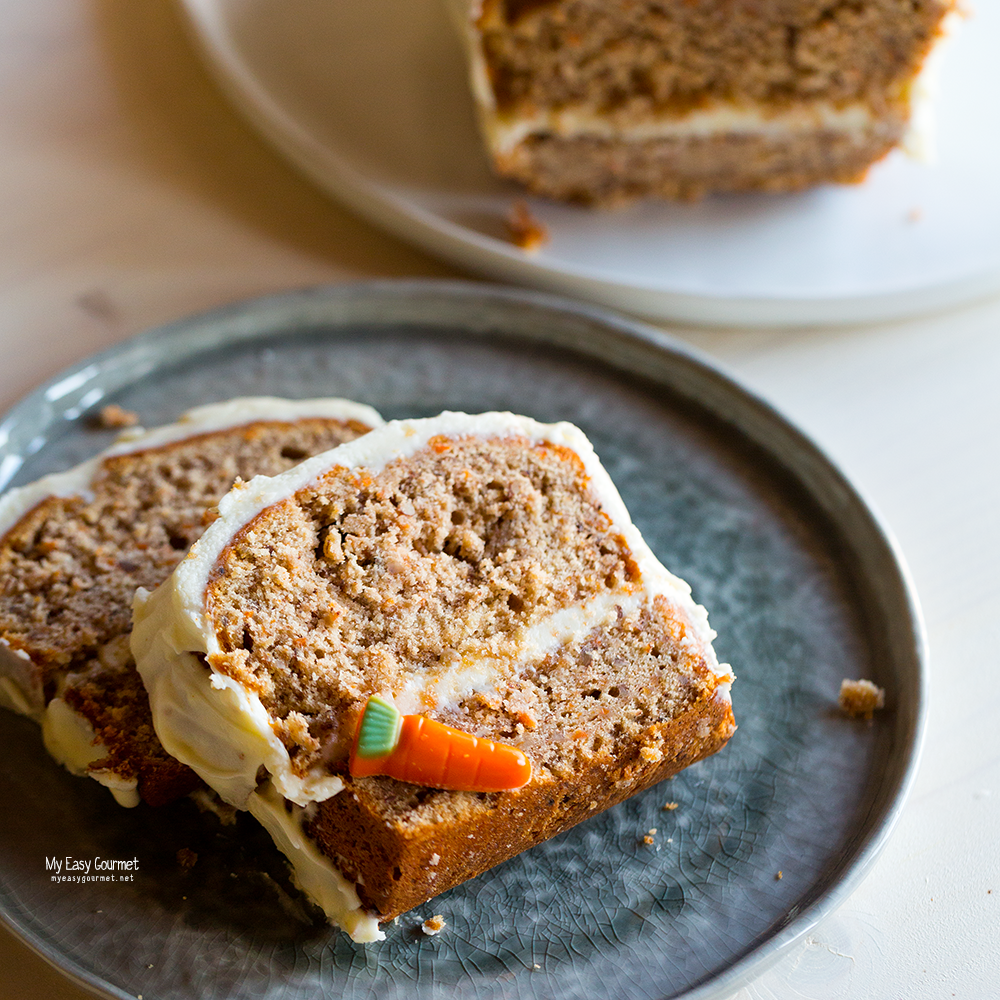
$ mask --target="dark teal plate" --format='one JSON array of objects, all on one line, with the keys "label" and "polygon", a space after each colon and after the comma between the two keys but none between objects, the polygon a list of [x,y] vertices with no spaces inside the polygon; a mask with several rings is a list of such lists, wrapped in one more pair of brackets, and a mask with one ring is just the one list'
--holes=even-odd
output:
[{"label": "dark teal plate", "polygon": [[[864,876],[889,833],[914,770],[924,713],[923,636],[916,602],[897,555],[874,515],[836,468],[793,426],[703,358],[655,329],[545,296],[461,283],[404,282],[341,286],[250,302],[149,332],[65,372],[16,406],[0,425],[0,486],[28,481],[95,453],[111,436],[88,429],[88,414],[110,401],[138,412],[148,427],[171,420],[187,407],[236,395],[347,396],[373,405],[388,417],[508,408],[547,421],[569,419],[586,430],[652,548],[710,610],[720,658],[734,665],[737,734],[718,756],[445,894],[388,928],[388,941],[360,947],[316,920],[289,883],[285,863],[251,820],[225,827],[185,802],[167,809],[120,809],[97,783],[72,777],[48,760],[32,723],[0,711],[0,757],[6,804],[0,812],[0,914],[30,946],[77,981],[115,998],[408,998],[640,998],[729,996],[845,898]],[[53,883],[46,857],[139,859],[134,883]],[[887,707],[869,724],[841,716],[835,703],[843,677],[870,677],[887,690]],[[426,937],[418,925],[437,912],[448,922],[440,936]],[[181,848],[198,855],[193,867],[180,864]],[[658,829],[653,847],[642,840],[651,826]]]}]

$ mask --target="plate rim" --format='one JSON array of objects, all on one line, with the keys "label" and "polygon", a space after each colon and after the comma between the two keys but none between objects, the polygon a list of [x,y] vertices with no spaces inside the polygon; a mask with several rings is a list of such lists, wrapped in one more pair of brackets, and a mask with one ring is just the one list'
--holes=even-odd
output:
[{"label": "plate rim", "polygon": [[[722,396],[730,395],[762,424],[778,429],[809,461],[815,474],[826,477],[862,516],[872,537],[884,547],[884,558],[896,579],[877,588],[898,587],[897,599],[906,615],[905,629],[915,669],[908,726],[900,725],[906,755],[876,824],[870,828],[839,878],[807,905],[724,970],[679,995],[678,1000],[725,1000],[777,962],[796,942],[843,904],[869,874],[896,826],[916,778],[926,736],[929,686],[926,630],[917,592],[899,544],[877,509],[828,454],[807,433],[708,354],[653,326],[597,307],[545,293],[474,282],[420,278],[349,282],[274,293],[242,300],[150,328],[76,362],[37,386],[0,417],[0,463],[8,452],[11,429],[34,411],[45,414],[53,403],[84,395],[88,379],[118,369],[128,373],[110,392],[144,377],[157,366],[141,359],[147,348],[168,339],[196,341],[206,353],[220,346],[197,335],[206,328],[228,331],[223,343],[239,343],[282,333],[281,325],[263,330],[264,317],[284,317],[290,326],[302,321],[301,310],[345,329],[365,321],[351,311],[394,306],[398,314],[374,322],[421,324],[442,308],[470,312],[470,322],[482,305],[509,309],[511,316],[544,313],[566,323],[583,322],[623,343],[634,342],[686,367],[688,373],[717,386]],[[97,995],[126,1000],[134,996],[64,956],[10,910],[5,895],[0,897],[0,920],[25,945],[76,984]],[[770,456],[843,531],[843,525],[804,481],[802,470],[790,466],[771,447],[742,425],[739,429]],[[540,344],[574,351],[601,363],[612,363],[589,345],[574,344],[518,331],[511,334],[534,339]],[[721,414],[689,389],[670,383],[669,388],[717,418]],[[17,470],[0,481],[1,494]]]},{"label": "plate rim", "polygon": [[324,193],[385,230],[457,266],[502,281],[532,286],[557,294],[568,295],[650,319],[729,328],[790,327],[825,327],[906,319],[942,311],[1000,293],[1000,267],[987,265],[978,271],[928,284],[913,280],[878,293],[843,296],[747,296],[722,293],[711,296],[613,280],[580,263],[558,267],[533,259],[511,244],[467,228],[412,204],[365,178],[334,150],[316,139],[260,82],[225,32],[220,0],[179,0],[185,24],[206,69],[237,111],[290,163],[310,179]]}]

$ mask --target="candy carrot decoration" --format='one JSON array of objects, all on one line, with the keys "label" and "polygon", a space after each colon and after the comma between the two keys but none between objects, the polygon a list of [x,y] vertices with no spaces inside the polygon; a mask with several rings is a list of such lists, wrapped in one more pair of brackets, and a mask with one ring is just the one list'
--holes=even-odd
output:
[{"label": "candy carrot decoration", "polygon": [[375,695],[368,700],[360,721],[350,761],[350,771],[353,776],[386,775],[400,780],[442,789],[483,792],[511,790],[524,786],[531,778],[531,762],[524,753],[514,747],[471,735],[420,715],[403,715],[391,704]]}]

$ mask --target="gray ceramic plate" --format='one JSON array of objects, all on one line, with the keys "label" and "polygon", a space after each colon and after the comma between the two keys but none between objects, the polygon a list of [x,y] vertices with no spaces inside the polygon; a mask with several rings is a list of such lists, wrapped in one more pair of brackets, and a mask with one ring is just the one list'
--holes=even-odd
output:
[{"label": "gray ceramic plate", "polygon": [[[420,998],[726,997],[857,886],[889,832],[914,769],[923,713],[922,634],[914,597],[892,546],[865,503],[823,455],[775,412],[692,352],[652,328],[538,295],[470,285],[410,282],[339,287],[252,302],[145,334],[67,371],[18,405],[0,425],[0,485],[23,482],[81,459],[107,443],[109,434],[88,429],[87,414],[109,400],[139,412],[147,426],[167,421],[189,406],[240,394],[341,395],[372,403],[388,417],[508,408],[545,420],[570,419],[587,431],[652,547],[710,609],[720,658],[732,662],[739,677],[733,692],[739,730],[722,754],[439,897],[419,912],[402,917],[380,946],[356,946],[315,919],[288,884],[284,863],[250,821],[224,827],[186,803],[166,810],[120,810],[96,783],[73,778],[47,760],[31,722],[0,712],[0,757],[6,804],[0,812],[0,909],[6,922],[43,956],[83,984],[113,997]],[[140,859],[135,883],[52,883],[46,857]],[[870,724],[842,717],[835,708],[841,678],[870,676],[887,690],[887,708]],[[434,939],[419,933],[419,923],[434,912],[444,914],[448,928]],[[198,855],[193,868],[178,863],[182,847]],[[653,847],[642,841],[651,826],[658,829]]]}]

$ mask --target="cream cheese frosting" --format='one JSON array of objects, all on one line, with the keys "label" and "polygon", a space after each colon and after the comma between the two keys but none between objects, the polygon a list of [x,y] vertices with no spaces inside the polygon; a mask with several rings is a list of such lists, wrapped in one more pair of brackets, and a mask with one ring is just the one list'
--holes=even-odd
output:
[{"label": "cream cheese frosting", "polygon": [[373,427],[382,425],[385,421],[371,406],[339,398],[289,400],[273,397],[240,397],[232,400],[198,406],[183,413],[176,422],[148,430],[140,427],[130,428],[120,433],[112,445],[93,457],[65,471],[46,475],[24,486],[12,488],[0,496],[0,536],[4,535],[23,516],[48,497],[91,496],[90,486],[104,461],[110,458],[161,447],[200,435],[233,428],[260,421],[288,422],[309,417],[359,421]]},{"label": "cream cheese frosting", "polygon": [[[91,486],[106,459],[165,446],[194,437],[263,421],[288,422],[306,418],[324,418],[359,421],[371,427],[383,425],[383,419],[372,407],[340,398],[290,400],[273,397],[242,397],[187,410],[176,422],[153,429],[131,428],[119,435],[115,443],[97,455],[68,470],[43,477],[27,485],[9,490],[0,499],[0,536],[4,535],[28,512],[49,497],[92,496]],[[42,725],[44,744],[51,755],[74,774],[86,774],[108,787],[121,805],[134,806],[139,802],[136,779],[124,779],[110,771],[90,769],[89,765],[107,755],[107,748],[96,740],[91,724],[57,696],[46,705],[41,683],[29,655],[0,639],[0,706],[33,718]]]},{"label": "cream cheese frosting", "polygon": [[[361,941],[368,939],[340,883],[344,881],[332,863],[313,849],[306,850],[287,816],[342,791],[343,781],[320,767],[298,775],[258,696],[210,665],[210,658],[222,651],[216,632],[205,611],[205,594],[214,567],[232,538],[269,507],[294,495],[334,467],[364,468],[375,475],[389,463],[416,454],[435,436],[499,438],[518,437],[568,448],[582,460],[592,495],[626,542],[640,571],[642,591],[598,597],[583,605],[554,613],[524,629],[495,656],[460,657],[433,675],[412,678],[401,691],[390,693],[404,711],[418,710],[428,704],[456,703],[473,691],[489,689],[498,674],[537,659],[629,608],[662,593],[683,610],[693,627],[684,640],[704,657],[725,688],[733,673],[717,663],[710,643],[714,637],[704,609],[693,601],[688,585],[662,567],[631,521],[621,497],[584,434],[570,423],[548,425],[508,413],[446,413],[432,419],[395,421],[368,435],[312,458],[278,476],[256,478],[233,489],[218,505],[219,515],[171,577],[152,593],[139,591],[135,601],[132,650],[148,692],[158,735],[166,750],[192,768],[229,803],[257,814],[296,868],[301,885],[323,906],[329,918]],[[262,767],[269,777],[263,802],[258,786]]]},{"label": "cream cheese frosting", "polygon": [[127,807],[138,806],[140,799],[136,779],[126,779],[107,769],[92,769],[91,765],[106,755],[105,747],[96,739],[94,729],[85,718],[74,711],[65,701],[58,697],[51,700],[47,706],[42,721],[43,742],[50,755],[74,775],[90,777],[107,787],[120,805]]}]

